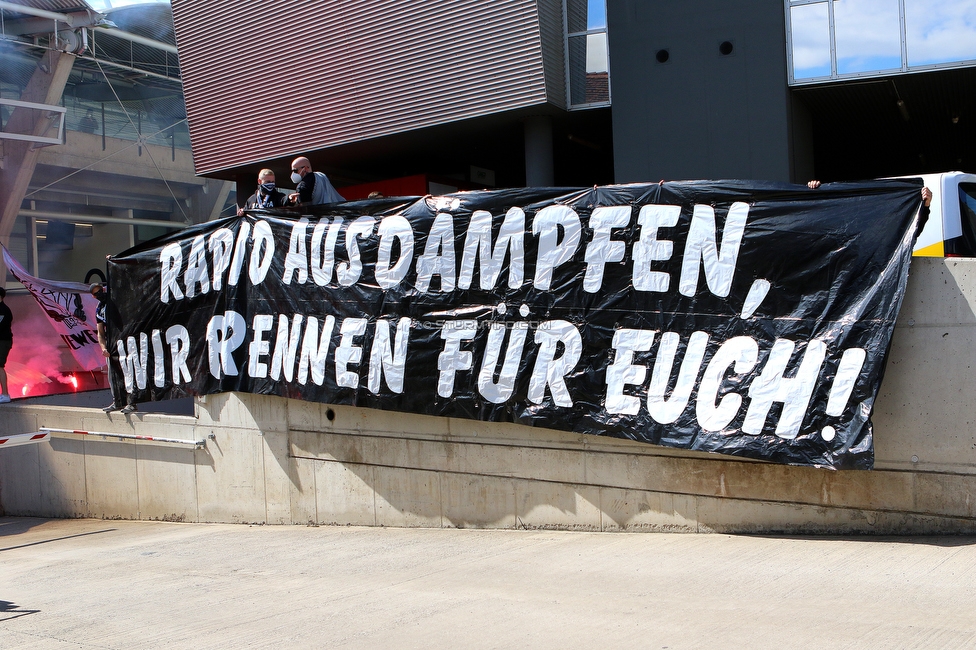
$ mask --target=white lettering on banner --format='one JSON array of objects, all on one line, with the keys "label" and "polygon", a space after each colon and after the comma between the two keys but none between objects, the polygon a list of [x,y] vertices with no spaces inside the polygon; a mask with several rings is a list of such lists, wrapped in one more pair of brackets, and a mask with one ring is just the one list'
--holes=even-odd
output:
[{"label": "white lettering on banner", "polygon": [[246,322],[242,315],[234,311],[226,311],[223,316],[215,315],[208,323],[207,332],[208,356],[210,372],[214,378],[219,379],[223,376],[235,376],[239,373],[233,357],[233,352],[243,343],[246,333]]},{"label": "white lettering on banner", "polygon": [[[342,288],[361,282],[365,265],[372,262],[376,282],[383,291],[400,286],[413,267],[416,275],[413,289],[427,294],[436,275],[440,279],[435,291],[442,293],[471,288],[477,267],[481,291],[495,290],[508,259],[508,289],[520,289],[525,279],[525,210],[512,206],[501,219],[496,239],[491,240],[495,217],[486,210],[473,210],[466,229],[459,267],[457,258],[454,215],[438,211],[426,236],[423,253],[414,261],[415,235],[408,219],[400,214],[381,218],[365,215],[348,224],[340,217],[316,221],[309,238],[309,220],[303,217],[292,224],[280,279],[283,286],[308,283],[309,274],[317,286],[326,286],[336,280]],[[257,220],[253,225],[241,220],[236,237],[227,227],[216,230],[207,241],[202,235],[193,239],[185,256],[180,243],[167,244],[160,252],[160,301],[166,303],[237,285],[246,260],[251,285],[263,283],[277,253],[271,221]],[[697,293],[700,270],[703,266],[707,285],[715,296],[728,297],[750,206],[738,201],[729,208],[718,248],[715,209],[706,205],[694,205],[680,271],[679,292],[690,297]],[[533,219],[532,234],[537,236],[538,246],[533,285],[538,291],[550,291],[555,270],[571,261],[581,245],[584,230],[578,213],[565,204],[542,207]],[[672,260],[674,242],[658,239],[659,229],[676,226],[682,207],[673,205],[644,205],[638,214],[639,236],[632,249],[632,283],[635,290],[664,292],[670,290],[670,273],[652,269],[652,263]],[[585,247],[582,288],[589,294],[602,290],[606,265],[626,261],[628,240],[612,238],[613,230],[631,226],[632,205],[594,207],[587,222],[592,237]],[[363,260],[361,242],[376,237],[376,260]],[[336,256],[341,234],[348,259],[340,262]],[[396,243],[400,244],[398,258],[392,261]]]},{"label": "white lettering on banner", "polygon": [[339,387],[358,388],[359,384],[359,373],[349,370],[349,365],[357,365],[362,361],[363,348],[355,345],[355,338],[362,337],[365,333],[368,322],[366,318],[348,318],[343,320],[340,330],[340,342],[335,351],[335,360],[336,382]]},{"label": "white lettering on banner", "polygon": [[758,344],[750,337],[738,336],[724,342],[709,362],[700,383],[696,403],[696,413],[699,424],[703,430],[712,432],[721,431],[730,424],[737,414],[742,402],[741,395],[731,392],[718,399],[718,392],[729,369],[732,368],[735,374],[742,375],[752,370],[758,359]]},{"label": "white lettering on banner", "polygon": [[[229,270],[227,286],[237,286],[242,268],[251,229],[249,222],[241,222],[235,245],[233,232],[225,228],[219,229],[212,234],[209,241],[210,262],[212,266],[212,276],[207,264],[206,247],[202,235],[191,242],[186,268],[183,272],[183,281],[187,297],[192,299],[197,293],[197,284],[200,294],[207,294],[212,287],[216,292],[223,287],[223,274]],[[179,285],[178,281],[183,262],[183,255],[180,243],[174,242],[163,247],[160,253],[160,302],[168,303],[171,297],[176,300],[184,300],[184,292]],[[272,231],[267,222],[261,222],[255,227],[256,245],[251,251],[250,270],[252,284],[262,281],[275,255]],[[234,248],[233,256],[229,257],[232,244]]]},{"label": "white lettering on banner", "polygon": [[153,351],[154,383],[156,387],[160,388],[165,386],[165,364],[158,361],[164,358],[163,343],[160,330],[154,328],[151,335],[152,347]]},{"label": "white lettering on banner", "polygon": [[[826,353],[826,344],[816,339],[810,341],[794,377],[786,379],[785,374],[795,347],[794,342],[777,338],[759,376],[753,380],[748,390],[750,401],[742,427],[742,433],[760,435],[773,402],[782,402],[783,408],[774,433],[781,438],[794,439],[798,433],[817,382]],[[729,381],[728,371],[740,376],[751,372],[759,360],[759,343],[751,337],[739,336],[723,342],[707,365],[700,381],[695,406],[698,424],[706,432],[722,431],[732,423],[741,409],[743,396],[727,390],[719,400],[719,389]],[[669,398],[665,398],[680,340],[678,332],[664,332],[661,337],[647,394],[647,411],[656,422],[666,425],[675,422],[687,408],[704,358],[709,338],[705,332],[695,332],[690,336],[675,386]],[[641,387],[646,377],[646,368],[633,364],[634,353],[650,351],[656,331],[620,329],[613,336],[614,360],[607,368],[606,409],[608,413],[634,415],[638,413],[639,397],[623,394],[626,386]],[[839,416],[843,411],[865,357],[863,349],[855,348],[844,352],[834,384],[836,393],[828,415]]]},{"label": "white lettering on banner", "polygon": [[[574,369],[580,358],[582,351],[582,339],[579,331],[571,323],[561,320],[544,322],[535,333],[535,342],[540,346],[529,384],[528,399],[534,403],[539,404],[544,400],[546,387],[549,387],[555,406],[569,407],[574,405],[565,382],[565,376]],[[556,357],[559,345],[563,348],[561,356]]]},{"label": "white lettering on banner", "polygon": [[[504,403],[512,396],[526,338],[528,331],[528,323],[518,321],[510,329],[503,323],[491,323],[483,361],[478,378],[478,389],[480,394],[492,403]],[[497,368],[501,348],[506,333],[511,331],[502,368],[498,375],[498,382],[493,381]]]},{"label": "white lettering on banner", "polygon": [[[138,338],[131,336],[117,342],[117,349],[126,392],[132,392],[137,388],[142,391],[147,386],[149,362],[150,340],[152,348],[153,378],[154,386],[164,387],[166,366],[164,359],[165,354],[160,331],[154,328],[151,333],[151,337],[144,332],[138,333]],[[166,330],[166,340],[170,347],[172,376],[173,383],[179,385],[182,381],[189,382],[192,378],[186,362],[189,351],[189,335],[184,326],[174,325]]]},{"label": "white lettering on banner", "polygon": [[[331,223],[327,220],[320,220],[313,230],[311,246],[311,267],[313,279],[317,286],[326,286],[332,281],[335,262],[335,247],[340,232],[344,223],[343,219],[337,217]],[[323,247],[323,237],[326,239]]]},{"label": "white lettering on banner", "polygon": [[[695,416],[702,431],[732,433],[728,428],[740,414],[746,392],[750,400],[740,432],[751,435],[760,435],[775,401],[783,404],[774,432],[779,438],[794,439],[799,432],[826,356],[827,346],[816,338],[808,343],[792,378],[786,375],[797,344],[786,339],[776,339],[761,370],[748,387],[729,390],[739,376],[752,375],[760,357],[759,343],[753,337],[739,336],[721,342],[699,377],[710,336],[700,331],[690,335],[677,374],[674,378],[681,337],[677,332],[661,332],[646,397],[647,413],[659,424],[673,424],[687,411],[696,385]],[[477,392],[490,403],[502,404],[513,398],[530,328],[535,327],[534,361],[525,398],[534,405],[543,403],[548,389],[555,407],[570,408],[574,404],[567,381],[582,356],[582,335],[576,326],[564,320],[480,323],[472,318],[440,324],[440,338],[445,342],[437,358],[437,395],[448,398],[456,394],[457,375],[475,369],[474,342],[479,336],[487,336],[476,378]],[[251,378],[278,381],[323,384],[337,319],[331,315],[320,317],[297,314],[254,315],[249,334],[243,316],[230,310],[212,317],[207,325],[206,342],[210,374],[217,380],[240,372],[233,356],[249,337],[247,372]],[[337,387],[357,389],[365,373],[367,389],[376,396],[383,393],[383,381],[393,394],[404,392],[412,319],[380,319],[371,325],[369,318],[342,319],[333,358]],[[608,414],[633,416],[639,414],[649,367],[634,362],[636,353],[651,353],[659,331],[618,328],[612,338],[613,357],[606,370],[604,407]],[[160,330],[156,329],[116,341],[127,392],[146,389],[151,361],[154,385],[163,389],[167,377],[164,342]],[[853,348],[842,353],[826,413],[834,417],[842,414],[867,355],[863,349]],[[192,381],[187,362],[191,349],[189,334],[183,326],[173,325],[164,335],[170,349],[172,381],[176,385]],[[373,327],[368,360],[364,361],[364,347],[358,342]]]},{"label": "white lettering on banner", "polygon": [[306,385],[310,370],[313,382],[320,387],[323,383],[325,376],[325,365],[330,347],[336,319],[331,315],[327,315],[324,322],[320,337],[318,333],[318,319],[313,316],[308,317],[300,356],[298,378],[299,384]]},{"label": "white lettering on banner", "polygon": [[751,403],[741,430],[745,433],[755,435],[761,433],[773,401],[783,402],[783,409],[775,430],[776,435],[785,439],[795,439],[813,393],[826,353],[826,344],[816,339],[809,341],[798,370],[793,378],[786,378],[785,373],[796,344],[786,339],[777,339],[774,344],[761,374],[753,383],[749,392]]},{"label": "white lettering on banner", "polygon": [[593,232],[593,236],[585,251],[586,269],[583,284],[584,291],[595,294],[602,287],[605,267],[607,263],[623,261],[627,247],[623,241],[611,240],[611,233],[614,228],[620,229],[629,225],[632,209],[630,205],[621,206],[599,207],[594,208],[589,219],[589,225]]},{"label": "white lettering on banner", "polygon": [[174,242],[163,247],[160,253],[160,272],[161,288],[160,301],[165,304],[169,302],[170,295],[177,300],[182,300],[184,295],[177,282],[178,275],[182,265],[182,251],[180,243]]},{"label": "white lettering on banner", "polygon": [[613,363],[608,366],[606,378],[607,389],[605,403],[605,407],[608,413],[634,415],[638,413],[640,408],[640,401],[638,397],[624,394],[625,386],[630,385],[642,386],[647,373],[647,367],[640,365],[633,365],[634,352],[645,352],[650,350],[657,332],[650,330],[640,330],[621,328],[614,333],[612,346],[616,350]]},{"label": "white lettering on banner", "polygon": [[[382,218],[378,231],[379,240],[378,251],[378,257],[374,272],[377,283],[381,289],[388,290],[398,286],[405,278],[412,265],[414,248],[414,236],[409,221],[401,215],[394,215]],[[400,252],[397,260],[394,266],[390,266],[394,241],[399,242]]]},{"label": "white lettering on banner", "polygon": [[126,393],[134,392],[136,386],[141,390],[145,389],[147,384],[147,372],[149,341],[147,334],[143,331],[139,336],[138,345],[134,336],[127,337],[124,344],[121,338],[117,343],[117,348],[119,359],[123,372]]},{"label": "white lettering on banner", "polygon": [[308,256],[306,246],[307,229],[309,223],[308,219],[303,217],[293,224],[288,251],[285,257],[282,281],[285,285],[291,284],[293,276],[297,270],[297,282],[302,285],[308,280]]},{"label": "white lettering on banner", "polygon": [[667,272],[651,270],[651,263],[670,260],[673,254],[673,242],[658,239],[659,228],[671,228],[677,224],[681,210],[680,206],[666,205],[646,205],[641,207],[637,221],[641,227],[639,240],[634,244],[632,253],[633,263],[633,286],[636,291],[668,292],[670,285],[670,276]]},{"label": "white lettering on banner", "polygon": [[303,317],[300,313],[294,315],[292,325],[289,331],[289,318],[283,314],[278,317],[278,327],[270,373],[271,379],[278,381],[283,374],[286,380],[290,382],[293,380]]},{"label": "white lettering on banner", "polygon": [[454,236],[453,216],[447,213],[442,212],[437,214],[428,235],[423,255],[417,260],[416,269],[417,276],[415,284],[418,291],[424,294],[428,291],[432,277],[437,274],[440,278],[440,289],[441,293],[453,291],[455,286],[456,268],[456,258]]},{"label": "white lettering on banner", "polygon": [[437,391],[439,396],[447,398],[454,394],[455,378],[457,372],[471,369],[473,356],[471,351],[461,349],[461,341],[471,341],[476,335],[478,322],[474,320],[460,320],[446,323],[441,330],[441,338],[445,341],[443,349],[438,358],[437,367],[439,374]]},{"label": "white lettering on banner", "polygon": [[836,417],[842,415],[855,385],[856,380],[860,373],[866,358],[866,350],[859,348],[851,348],[844,351],[831,389],[825,411],[827,415]]},{"label": "white lettering on banner", "polygon": [[274,318],[270,315],[254,315],[252,323],[252,340],[249,346],[249,352],[248,375],[253,378],[266,378],[268,374],[268,365],[260,359],[270,354],[270,342],[264,339],[265,334],[271,330]]},{"label": "white lettering on banner", "polygon": [[671,424],[679,418],[686,408],[697,379],[708,343],[708,335],[704,332],[697,331],[690,336],[688,345],[682,360],[676,383],[670,397],[666,399],[665,394],[673,372],[674,362],[681,336],[674,332],[667,332],[662,335],[655,361],[650,385],[647,396],[647,408],[651,417],[660,424]]},{"label": "white lettering on banner", "polygon": [[385,375],[387,385],[392,392],[399,394],[403,392],[406,357],[409,339],[411,319],[406,317],[401,317],[397,324],[395,340],[391,340],[389,320],[380,319],[376,322],[370,358],[367,385],[368,390],[374,394],[379,394],[381,390],[381,379]]},{"label": "white lettering on banner", "polygon": [[507,251],[510,255],[508,285],[509,289],[517,289],[522,285],[524,277],[524,257],[525,213],[521,208],[514,207],[508,210],[501,225],[497,239],[493,248],[491,243],[492,216],[490,212],[482,210],[474,210],[467,229],[458,284],[458,288],[466,290],[470,288],[476,260],[480,259],[480,288],[485,291],[494,289],[504,263]]},{"label": "white lettering on banner", "polygon": [[345,245],[350,261],[337,264],[336,273],[340,286],[351,286],[359,281],[363,268],[361,260],[358,239],[367,238],[372,234],[376,221],[373,217],[364,216],[355,220],[345,232]]},{"label": "white lettering on banner", "polygon": [[222,290],[223,279],[223,275],[230,266],[232,255],[232,251],[234,244],[234,235],[228,228],[220,228],[213,233],[209,240],[209,248],[213,263],[213,290],[218,291]]},{"label": "white lettering on banner", "polygon": [[263,282],[273,260],[275,252],[275,246],[274,237],[270,226],[267,221],[258,221],[254,228],[253,245],[251,251],[249,269],[249,278],[252,285],[257,285]]},{"label": "white lettering on banner", "polygon": [[193,298],[196,294],[196,285],[200,284],[200,293],[205,294],[209,292],[210,284],[206,254],[205,238],[198,235],[192,242],[184,278],[184,285],[187,298]]},{"label": "white lettering on banner", "polygon": [[243,266],[245,254],[245,250],[250,237],[251,229],[250,223],[245,221],[240,224],[235,245],[234,251],[227,282],[228,286],[237,286]]},{"label": "white lettering on banner", "polygon": [[[166,330],[166,340],[170,347],[171,357],[172,380],[175,385],[179,385],[181,382],[190,383],[192,378],[187,363],[190,350],[190,340],[189,333],[183,325],[173,325]],[[158,358],[153,361],[163,366],[163,358]]]},{"label": "white lettering on banner", "polygon": [[[533,235],[539,235],[538,252],[535,276],[533,284],[536,289],[546,291],[550,289],[553,272],[556,268],[570,260],[575,253],[581,238],[581,223],[578,215],[573,209],[563,205],[551,205],[540,210],[533,221]],[[559,237],[560,229],[564,235]]]},{"label": "white lettering on banner", "polygon": [[679,282],[679,293],[692,298],[697,292],[700,266],[704,263],[706,283],[710,291],[718,297],[727,297],[730,291],[738,254],[748,215],[749,207],[747,203],[735,202],[729,209],[723,230],[721,252],[717,251],[715,212],[710,205],[695,205],[686,243]]}]

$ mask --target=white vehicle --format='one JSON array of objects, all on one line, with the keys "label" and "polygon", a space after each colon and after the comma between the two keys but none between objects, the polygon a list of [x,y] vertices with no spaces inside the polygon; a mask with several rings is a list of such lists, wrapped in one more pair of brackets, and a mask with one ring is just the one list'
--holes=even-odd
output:
[{"label": "white vehicle", "polygon": [[913,252],[913,256],[944,257],[976,257],[976,175],[960,172],[940,173],[919,175],[933,194],[929,219],[916,241]]}]

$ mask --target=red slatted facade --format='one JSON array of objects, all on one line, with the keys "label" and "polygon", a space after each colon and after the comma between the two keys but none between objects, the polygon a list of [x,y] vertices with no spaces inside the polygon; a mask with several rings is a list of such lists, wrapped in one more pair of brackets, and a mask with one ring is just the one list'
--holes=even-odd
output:
[{"label": "red slatted facade", "polygon": [[547,96],[537,0],[304,0],[173,0],[172,4],[196,171],[202,175],[261,161],[417,129],[551,102],[561,105],[560,97]]}]

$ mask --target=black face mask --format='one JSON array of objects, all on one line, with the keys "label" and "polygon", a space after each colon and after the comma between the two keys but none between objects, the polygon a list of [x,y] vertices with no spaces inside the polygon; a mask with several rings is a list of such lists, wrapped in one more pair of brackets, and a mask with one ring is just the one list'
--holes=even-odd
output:
[{"label": "black face mask", "polygon": [[98,291],[93,294],[96,299],[100,302],[105,302],[106,299],[107,301],[107,292],[103,290],[99,290],[101,291]]}]

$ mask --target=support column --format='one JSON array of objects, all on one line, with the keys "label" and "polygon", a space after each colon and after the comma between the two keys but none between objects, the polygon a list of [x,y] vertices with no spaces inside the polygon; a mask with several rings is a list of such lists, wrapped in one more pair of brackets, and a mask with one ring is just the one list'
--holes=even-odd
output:
[{"label": "support column", "polygon": [[524,139],[526,178],[525,183],[527,187],[545,187],[554,185],[553,145],[552,132],[552,119],[548,116],[539,115],[528,117],[524,123]]},{"label": "support column", "polygon": [[[0,216],[0,243],[9,248],[9,238],[35,168],[41,148],[32,142],[4,139],[2,163],[0,167],[0,194],[3,212]],[[76,56],[51,49],[42,56],[35,71],[20,98],[23,101],[53,105],[59,104]],[[37,110],[17,107],[12,113],[4,129],[5,132],[44,136],[51,127],[51,121]],[[6,266],[0,258],[0,283],[6,276]]]}]

